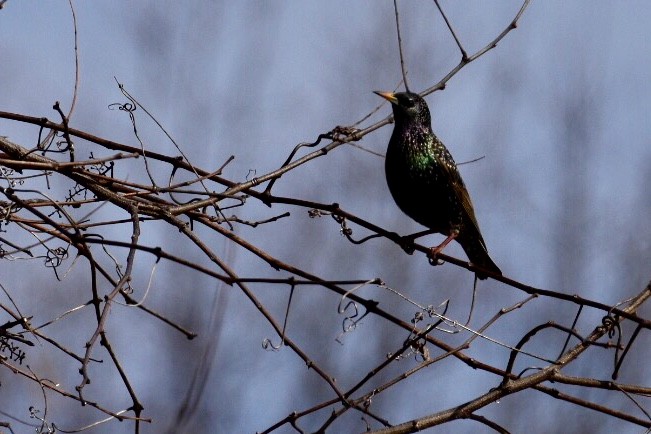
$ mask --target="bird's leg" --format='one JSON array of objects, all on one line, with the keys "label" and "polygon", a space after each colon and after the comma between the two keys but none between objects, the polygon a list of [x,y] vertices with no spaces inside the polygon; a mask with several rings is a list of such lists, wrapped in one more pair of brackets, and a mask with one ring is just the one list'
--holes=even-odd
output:
[{"label": "bird's leg", "polygon": [[413,244],[416,239],[426,235],[435,233],[437,232],[431,229],[427,229],[429,230],[422,231],[412,234],[400,237],[399,244],[404,251],[408,254],[412,255],[415,250]]},{"label": "bird's leg", "polygon": [[433,265],[438,265],[438,260],[437,256],[447,245],[459,235],[459,229],[453,229],[446,239],[440,244],[436,247],[432,247],[429,252],[428,257],[430,261]]}]

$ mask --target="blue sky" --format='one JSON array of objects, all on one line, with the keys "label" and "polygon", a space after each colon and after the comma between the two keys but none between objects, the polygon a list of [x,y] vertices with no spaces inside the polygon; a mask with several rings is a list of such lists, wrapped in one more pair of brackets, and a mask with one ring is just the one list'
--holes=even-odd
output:
[{"label": "blue sky", "polygon": [[[486,157],[475,163],[461,166],[490,254],[506,275],[524,283],[613,304],[642,290],[649,280],[651,151],[651,35],[649,2],[571,2],[534,0],[518,25],[493,51],[461,70],[443,90],[427,96],[435,130],[459,162]],[[224,175],[237,182],[275,170],[298,142],[309,142],[338,125],[351,125],[381,103],[372,90],[392,90],[401,79],[392,1],[352,2],[155,2],[99,1],[74,3],[78,22],[80,77],[78,103],[70,124],[77,128],[124,144],[137,145],[126,115],[107,106],[123,100],[114,77],[151,111],[197,166],[212,171],[235,154]],[[192,343],[129,309],[115,309],[111,332],[154,425],[144,427],[143,433],[170,428],[200,357],[212,341],[211,367],[203,378],[207,386],[187,433],[209,425],[215,432],[260,431],[287,415],[332,397],[329,390],[287,347],[275,353],[260,349],[263,338],[278,339],[243,294],[173,266],[160,264],[148,302],[200,333]],[[242,218],[258,220],[290,210],[291,218],[258,228],[238,228],[239,233],[279,258],[325,278],[363,279],[377,277],[426,306],[451,299],[451,314],[461,322],[467,313],[472,275],[449,264],[432,269],[423,256],[408,256],[387,239],[351,246],[329,218],[309,219],[305,209],[277,206],[271,209],[253,201],[240,211]],[[68,2],[8,1],[0,12],[0,110],[57,119],[51,107],[55,100],[69,108],[74,80],[73,26]],[[338,202],[345,210],[402,235],[423,229],[396,208],[385,185],[382,158],[347,145],[282,177],[273,192],[325,203]],[[370,317],[338,344],[341,320],[335,295],[313,288],[297,292],[290,323],[291,335],[344,386],[353,383],[405,339],[404,333]],[[475,373],[458,363],[445,361],[374,400],[374,408],[395,423],[458,404],[497,385],[498,379]],[[418,92],[435,84],[459,62],[459,53],[432,2],[401,1],[401,20],[410,87]],[[508,399],[482,412],[520,433],[530,420],[557,414],[567,430],[638,432],[635,427],[531,393],[521,399]],[[491,2],[441,2],[467,51],[473,54],[503,30],[521,6],[517,1]],[[489,336],[513,344],[532,326],[548,320],[571,322],[576,308],[547,300],[538,300],[490,329]],[[219,235],[201,232],[242,276],[285,277],[243,251],[229,248]],[[475,326],[525,295],[494,281],[481,283]],[[207,262],[163,225],[152,225],[142,236],[147,245],[162,245],[203,263]],[[69,403],[51,404],[59,426],[70,429],[100,418]],[[141,116],[138,129],[150,150],[174,155],[178,153],[154,125]],[[106,394],[112,408],[124,407],[126,395],[112,374],[98,374],[94,394]],[[81,351],[93,318],[70,319],[52,334],[70,336],[70,345]],[[70,388],[78,381],[77,366],[56,367],[63,361],[42,359],[33,363]],[[0,134],[26,146],[35,142],[37,129],[0,118]],[[276,317],[282,319],[288,288],[261,286],[254,289]],[[611,358],[594,354],[573,373],[608,379]],[[473,356],[503,366],[509,351],[480,340],[468,352]],[[414,310],[379,289],[365,289],[360,295],[379,299],[408,322]],[[635,384],[648,377],[642,342],[621,381]],[[359,145],[383,154],[392,129],[387,126],[364,137]],[[3,393],[0,409],[23,419],[38,394],[16,402]],[[24,274],[14,265],[2,264],[3,285],[16,289]],[[90,294],[72,278],[59,289],[84,301]],[[562,339],[532,343],[532,349],[552,358]],[[598,324],[603,313],[587,311],[579,325],[585,334]],[[143,255],[136,280],[143,286],[154,262]],[[363,431],[358,416],[348,415],[337,429]],[[48,293],[60,312],[72,307],[72,301]],[[21,301],[43,319],[52,314],[28,299]],[[130,432],[130,426],[113,423],[95,432]],[[476,432],[476,425],[465,422],[454,425],[455,432]],[[130,179],[140,179],[142,167],[137,163],[128,166]],[[305,419],[305,429],[316,429],[325,416]],[[386,105],[364,125],[383,119],[390,111]],[[209,325],[214,306],[222,306],[220,322]],[[594,400],[613,405],[612,395],[593,393]],[[461,249],[453,244],[445,252],[464,259]],[[415,364],[411,359],[395,366],[394,374]],[[6,370],[0,377],[3,387],[13,380]],[[436,245],[440,239],[433,236],[422,242]],[[517,408],[528,417],[512,416]],[[154,174],[164,184],[166,174]]]}]

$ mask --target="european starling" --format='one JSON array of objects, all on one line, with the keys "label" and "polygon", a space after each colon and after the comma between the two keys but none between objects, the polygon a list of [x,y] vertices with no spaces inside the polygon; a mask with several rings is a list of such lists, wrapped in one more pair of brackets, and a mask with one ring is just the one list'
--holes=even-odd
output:
[{"label": "european starling", "polygon": [[[374,92],[391,102],[395,121],[394,129],[388,145],[385,163],[386,178],[389,189],[398,207],[406,214],[417,222],[427,227],[433,232],[441,233],[448,238],[430,252],[433,259],[451,240],[456,239],[462,247],[472,264],[497,274],[501,275],[501,271],[489,256],[475,216],[470,197],[453,158],[445,146],[432,131],[430,112],[424,99],[415,93],[407,92],[396,93],[384,92]],[[484,280],[487,276],[478,272],[477,277]]]}]

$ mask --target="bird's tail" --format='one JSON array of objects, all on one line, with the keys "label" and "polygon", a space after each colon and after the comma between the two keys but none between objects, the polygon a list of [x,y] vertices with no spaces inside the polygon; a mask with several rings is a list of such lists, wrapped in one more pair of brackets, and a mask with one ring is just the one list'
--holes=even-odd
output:
[{"label": "bird's tail", "polygon": [[[499,275],[503,275],[498,266],[493,262],[488,253],[481,234],[477,233],[478,236],[468,236],[469,234],[465,236],[461,236],[458,240],[469,259],[472,264]],[[477,272],[477,277],[482,280],[486,279],[487,275]]]}]

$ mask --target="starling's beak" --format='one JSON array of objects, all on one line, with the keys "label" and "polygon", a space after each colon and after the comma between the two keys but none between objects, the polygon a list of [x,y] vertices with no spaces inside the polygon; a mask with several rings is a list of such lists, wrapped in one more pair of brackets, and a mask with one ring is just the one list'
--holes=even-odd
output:
[{"label": "starling's beak", "polygon": [[390,102],[395,105],[397,105],[398,101],[394,93],[388,92],[374,91],[374,93],[382,97]]}]

